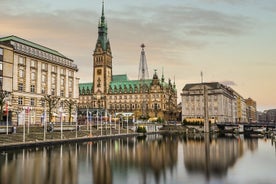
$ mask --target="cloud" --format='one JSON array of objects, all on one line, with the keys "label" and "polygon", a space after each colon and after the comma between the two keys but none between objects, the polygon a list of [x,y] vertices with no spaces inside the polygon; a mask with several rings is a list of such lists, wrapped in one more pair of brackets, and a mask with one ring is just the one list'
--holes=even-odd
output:
[{"label": "cloud", "polygon": [[[206,37],[223,37],[240,35],[249,30],[251,20],[246,17],[225,14],[221,12],[186,6],[145,6],[137,5],[118,11],[113,10],[109,11],[106,17],[113,56],[114,70],[123,73],[127,73],[131,67],[136,74],[138,71],[140,56],[140,44],[145,42],[150,75],[155,66],[164,67],[171,71],[181,70],[180,68],[191,64],[185,58],[186,53],[190,50],[199,50],[209,46],[210,42]],[[95,45],[97,37],[97,24],[100,17],[99,12],[85,9],[76,9],[70,9],[56,10],[47,12],[35,11],[28,11],[15,14],[11,14],[7,11],[0,12],[1,30],[1,36],[13,34],[57,50],[69,57],[74,59],[80,70],[79,74],[82,82],[87,81],[92,79],[91,69],[92,67],[92,55]],[[123,67],[117,68],[118,64]],[[143,9],[143,13],[141,15],[141,9]],[[87,68],[87,63],[91,66]],[[135,73],[130,75],[136,76]]]},{"label": "cloud", "polygon": [[235,82],[230,80],[227,80],[219,82],[227,86],[237,86]]}]

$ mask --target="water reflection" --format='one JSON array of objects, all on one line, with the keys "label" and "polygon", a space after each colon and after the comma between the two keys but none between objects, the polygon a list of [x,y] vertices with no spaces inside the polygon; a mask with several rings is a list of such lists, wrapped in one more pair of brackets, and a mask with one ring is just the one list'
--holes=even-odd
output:
[{"label": "water reflection", "polygon": [[[67,144],[60,146],[53,146],[41,148],[29,149],[0,153],[0,183],[14,184],[29,183],[46,183],[66,183],[71,184],[81,183],[100,184],[123,183],[139,183],[143,184],[150,183],[182,183],[194,177],[196,182],[200,181],[200,178],[194,176],[199,175],[204,176],[204,181],[212,180],[212,178],[221,178],[226,179],[230,168],[234,168],[240,158],[244,157],[246,151],[254,152],[258,151],[259,139],[242,139],[238,137],[213,137],[206,134],[200,137],[170,136],[153,135],[145,137],[130,138],[101,141],[81,143]],[[275,143],[272,143],[272,145],[276,150]]]},{"label": "water reflection", "polygon": [[[68,146],[50,147],[38,149],[21,150],[16,152],[10,153],[3,153],[0,160],[1,168],[1,183],[13,184],[22,183],[46,183],[64,183],[73,184],[77,183],[77,158],[76,153],[71,145],[66,145]],[[3,154],[5,155],[3,158]]]},{"label": "water reflection", "polygon": [[211,175],[218,177],[222,177],[227,174],[227,170],[235,164],[238,158],[242,156],[244,151],[242,141],[239,139],[234,138],[214,139],[210,139],[209,134],[205,134],[202,139],[187,139],[183,147],[184,151],[184,163],[186,168],[188,172],[193,173],[203,173],[208,180]]},{"label": "water reflection", "polygon": [[156,137],[155,135],[153,139],[152,140],[150,136],[146,137],[140,137],[132,139],[127,138],[127,139],[112,140],[105,142],[101,142],[93,143],[92,163],[93,163],[93,184],[104,183],[108,184],[114,182],[112,176],[116,175],[118,180],[122,179],[133,173],[140,173],[140,176],[138,176],[140,183],[149,183],[149,182],[153,176],[156,183],[159,183],[161,176],[166,176],[166,169],[173,169],[177,162],[177,146],[178,142],[172,139],[160,139],[163,137]]}]

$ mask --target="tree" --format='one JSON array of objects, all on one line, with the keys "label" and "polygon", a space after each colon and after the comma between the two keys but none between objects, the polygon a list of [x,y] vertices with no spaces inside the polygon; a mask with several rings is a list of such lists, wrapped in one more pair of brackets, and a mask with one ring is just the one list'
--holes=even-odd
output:
[{"label": "tree", "polygon": [[71,122],[72,112],[77,105],[77,101],[75,100],[69,99],[65,99],[64,101],[63,99],[63,104],[68,108],[69,118],[69,124],[71,124]]},{"label": "tree", "polygon": [[53,116],[53,112],[52,112],[57,106],[60,100],[60,98],[56,96],[49,95],[45,95],[41,100],[44,104],[45,108],[48,107],[48,113],[49,121],[51,121]]},{"label": "tree", "polygon": [[4,106],[7,101],[7,99],[10,95],[11,93],[7,91],[3,90],[0,90],[0,121],[3,121],[3,113],[4,115],[3,110]]}]

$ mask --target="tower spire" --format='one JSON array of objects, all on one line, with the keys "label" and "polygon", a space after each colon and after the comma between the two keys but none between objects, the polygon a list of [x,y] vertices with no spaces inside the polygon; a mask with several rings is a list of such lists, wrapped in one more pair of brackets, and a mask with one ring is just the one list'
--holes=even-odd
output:
[{"label": "tower spire", "polygon": [[104,17],[104,0],[102,0],[102,17]]},{"label": "tower spire", "polygon": [[97,43],[100,43],[103,50],[106,51],[109,47],[110,49],[110,47],[107,34],[107,29],[108,31],[106,20],[105,22],[104,6],[104,0],[102,0],[102,12],[101,17],[99,21],[98,30],[98,39]]},{"label": "tower spire", "polygon": [[145,48],[145,44],[142,43],[141,46],[142,49],[140,58],[139,71],[138,80],[144,80],[149,78],[149,76],[147,64],[145,53],[144,48]]}]

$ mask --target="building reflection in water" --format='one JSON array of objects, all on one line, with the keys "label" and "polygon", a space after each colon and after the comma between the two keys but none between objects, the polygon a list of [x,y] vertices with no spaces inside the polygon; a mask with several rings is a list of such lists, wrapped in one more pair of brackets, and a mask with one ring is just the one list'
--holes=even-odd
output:
[{"label": "building reflection in water", "polygon": [[[138,180],[142,183],[157,183],[165,177],[168,169],[173,170],[177,162],[178,140],[170,138],[154,135],[153,137],[149,136],[145,137],[120,139],[92,142],[68,144],[57,146],[21,150],[2,153],[0,157],[0,172],[1,178],[0,183],[15,184],[19,184],[24,183],[33,184],[57,184],[64,183],[68,184],[87,183],[86,177],[91,177],[90,183],[99,184],[109,184],[114,183],[114,174],[117,178],[116,181],[124,180],[130,177],[133,172],[138,176]],[[81,171],[90,170],[89,174],[85,176]],[[153,182],[152,177],[155,181]]]},{"label": "building reflection in water", "polygon": [[229,168],[233,166],[246,150],[255,151],[258,147],[258,139],[241,139],[233,137],[231,138],[211,138],[207,133],[205,137],[197,138],[191,138],[180,136],[172,136],[150,135],[143,137],[138,137],[79,143],[66,144],[59,146],[54,146],[5,152],[0,153],[0,183],[7,184],[19,184],[23,183],[34,184],[49,184],[47,183],[55,184],[64,183],[68,184],[87,183],[95,184],[128,183],[134,181],[145,184],[148,183],[166,183],[174,177],[172,173],[183,173],[185,170],[176,171],[179,168],[178,157],[183,158],[187,174],[196,173],[203,174],[208,181],[211,176],[222,177],[226,175]]},{"label": "building reflection in water", "polygon": [[[200,138],[186,138],[183,148],[184,156],[184,163],[186,168],[189,173],[199,173],[204,174],[207,180],[209,180],[211,175],[219,178],[224,177],[227,173],[228,169],[231,168],[244,153],[246,145],[252,150],[254,146],[254,140],[252,140],[246,144],[243,144],[243,141],[239,138],[235,137],[221,138],[211,138],[209,134],[205,134]],[[258,144],[255,140],[255,146]]]},{"label": "building reflection in water", "polygon": [[[20,184],[24,183],[33,184],[31,183],[37,184],[52,183],[50,184],[60,183],[77,184],[77,157],[75,149],[73,145],[66,145],[68,146],[50,147],[24,150],[20,150],[16,152],[10,153],[2,153],[0,164],[1,164],[0,172],[1,176],[1,183],[12,184]],[[3,158],[3,154],[5,154],[5,158]]]},{"label": "building reflection in water", "polygon": [[100,183],[107,184],[113,183],[113,179],[112,176],[115,175],[119,177],[125,178],[132,173],[141,173],[139,180],[142,183],[149,183],[148,179],[153,177],[155,179],[155,183],[159,183],[160,178],[166,176],[166,169],[173,169],[177,162],[177,149],[178,141],[171,139],[167,139],[165,138],[161,140],[156,138],[156,134],[151,141],[150,136],[146,137],[130,138],[123,139],[111,140],[104,142],[99,142],[92,144],[98,149],[94,149],[92,156],[93,162],[93,183],[96,184]]}]

